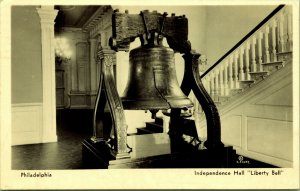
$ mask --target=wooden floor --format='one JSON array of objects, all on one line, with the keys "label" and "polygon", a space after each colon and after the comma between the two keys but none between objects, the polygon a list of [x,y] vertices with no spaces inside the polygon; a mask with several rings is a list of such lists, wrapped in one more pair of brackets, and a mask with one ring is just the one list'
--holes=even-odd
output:
[{"label": "wooden floor", "polygon": [[[12,146],[12,169],[17,170],[32,170],[55,169],[82,169],[82,141],[92,135],[92,118],[93,110],[57,110],[57,128],[58,142],[54,143],[37,144],[16,146]],[[273,166],[243,157],[243,161],[249,161],[249,164],[237,164],[236,168],[272,168]],[[239,160],[239,155],[235,156],[237,161]]]}]

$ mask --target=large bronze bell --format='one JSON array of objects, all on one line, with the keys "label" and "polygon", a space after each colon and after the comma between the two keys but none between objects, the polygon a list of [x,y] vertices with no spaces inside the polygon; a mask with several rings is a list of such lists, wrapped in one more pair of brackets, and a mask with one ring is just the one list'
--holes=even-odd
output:
[{"label": "large bronze bell", "polygon": [[122,100],[124,109],[143,110],[148,110],[178,108],[187,108],[193,106],[193,104],[182,91],[179,86],[176,74],[174,61],[174,51],[170,48],[165,47],[161,45],[154,45],[150,46],[141,46],[130,51],[129,78]]}]

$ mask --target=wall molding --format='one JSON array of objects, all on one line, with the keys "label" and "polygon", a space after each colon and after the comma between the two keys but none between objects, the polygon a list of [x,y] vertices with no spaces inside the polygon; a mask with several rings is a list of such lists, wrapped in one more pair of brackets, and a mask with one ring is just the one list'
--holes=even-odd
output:
[{"label": "wall molding", "polygon": [[277,166],[282,167],[288,168],[293,167],[293,161],[291,161],[280,159],[276,157],[274,157],[259,153],[250,151],[246,151],[239,148],[235,148],[234,146],[234,149],[236,149],[237,154],[245,156],[251,158],[255,160],[257,160],[270,164]]},{"label": "wall molding", "polygon": [[42,103],[19,103],[17,104],[12,104],[12,140],[11,144],[14,145],[19,145],[28,144],[39,143],[43,142],[42,138],[42,128],[41,128],[43,123],[42,112]]}]

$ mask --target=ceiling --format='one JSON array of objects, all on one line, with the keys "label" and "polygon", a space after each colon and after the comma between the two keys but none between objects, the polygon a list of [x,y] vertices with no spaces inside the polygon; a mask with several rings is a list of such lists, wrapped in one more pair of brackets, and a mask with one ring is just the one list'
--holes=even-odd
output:
[{"label": "ceiling", "polygon": [[58,28],[63,27],[67,27],[82,28],[83,26],[89,19],[101,6],[71,6],[67,6],[63,5],[65,6],[55,6],[55,9],[59,10],[58,14],[55,20],[55,27]]}]

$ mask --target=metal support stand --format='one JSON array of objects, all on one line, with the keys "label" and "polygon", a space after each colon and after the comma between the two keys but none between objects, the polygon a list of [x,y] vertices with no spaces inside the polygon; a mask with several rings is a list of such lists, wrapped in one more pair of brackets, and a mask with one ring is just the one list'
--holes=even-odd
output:
[{"label": "metal support stand", "polygon": [[[115,82],[114,77],[113,68],[115,57],[115,51],[111,50],[103,50],[104,57],[101,64],[102,64],[101,68],[100,77],[99,87],[96,102],[94,113],[93,128],[94,131],[91,140],[96,143],[105,141],[111,149],[112,153],[111,153],[116,159],[123,158],[129,158],[130,156],[128,152],[127,143],[127,126],[126,122],[123,108],[122,103],[117,91]],[[103,118],[104,114],[104,109],[107,101],[112,121],[112,128],[105,127]],[[105,137],[105,132],[110,131],[109,138]]]},{"label": "metal support stand", "polygon": [[221,148],[225,146],[221,141],[221,127],[219,114],[217,109],[213,101],[205,89],[201,81],[199,67],[198,59],[201,55],[193,51],[189,51],[191,52],[186,53],[183,57],[185,61],[185,71],[183,80],[181,88],[186,95],[189,95],[190,91],[192,90],[200,104],[203,109],[206,116],[207,124],[207,139],[204,144],[206,148],[211,149]]}]

